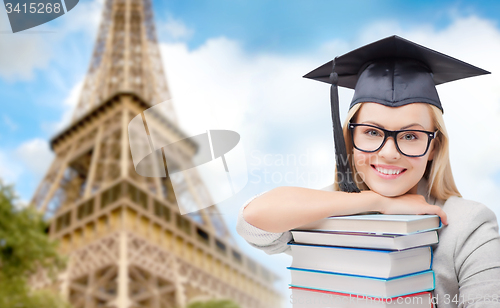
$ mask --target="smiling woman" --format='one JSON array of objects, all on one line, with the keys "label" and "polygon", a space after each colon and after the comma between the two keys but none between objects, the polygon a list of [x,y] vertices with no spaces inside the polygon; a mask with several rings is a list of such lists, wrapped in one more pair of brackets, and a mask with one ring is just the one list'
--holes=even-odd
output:
[{"label": "smiling woman", "polygon": [[[349,147],[353,155],[353,160],[359,185],[365,184],[369,188],[385,196],[398,196],[407,193],[416,194],[419,180],[423,177],[428,162],[433,160],[435,149],[434,132],[436,128],[435,122],[429,109],[434,108],[427,104],[415,103],[397,107],[389,107],[374,103],[362,103],[353,108],[350,113],[356,116],[350,121],[357,124],[344,125],[351,130],[351,141]],[[389,129],[404,129],[391,138],[388,138],[382,127]],[[358,125],[359,123],[375,125],[371,126]],[[412,128],[416,130],[408,130]]]},{"label": "smiling woman", "polygon": [[[269,253],[291,253],[287,242],[293,239],[289,230],[329,216],[348,215],[371,211],[387,214],[438,214],[445,226],[438,231],[440,243],[433,246],[434,255],[432,266],[436,279],[434,294],[438,307],[461,307],[480,302],[481,307],[497,307],[500,296],[500,238],[497,221],[493,212],[482,204],[462,198],[454,182],[449,161],[448,138],[442,115],[443,110],[435,86],[442,83],[489,73],[481,69],[398,37],[393,36],[360,48],[337,58],[304,76],[330,84],[337,160],[335,183],[327,191],[293,187],[279,187],[255,197],[241,207],[236,231],[252,245]],[[338,118],[337,85],[355,89],[354,96],[343,129]]]}]

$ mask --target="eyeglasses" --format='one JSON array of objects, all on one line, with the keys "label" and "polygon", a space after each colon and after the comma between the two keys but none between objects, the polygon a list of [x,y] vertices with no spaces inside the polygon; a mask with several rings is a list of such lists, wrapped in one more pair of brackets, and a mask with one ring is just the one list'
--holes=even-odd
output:
[{"label": "eyeglasses", "polygon": [[401,130],[391,131],[373,125],[353,123],[349,123],[348,127],[350,131],[354,147],[359,150],[365,152],[375,152],[382,148],[388,137],[393,137],[396,147],[401,154],[410,157],[420,157],[426,154],[430,145],[431,140],[435,138],[438,131],[433,132],[421,130]]}]

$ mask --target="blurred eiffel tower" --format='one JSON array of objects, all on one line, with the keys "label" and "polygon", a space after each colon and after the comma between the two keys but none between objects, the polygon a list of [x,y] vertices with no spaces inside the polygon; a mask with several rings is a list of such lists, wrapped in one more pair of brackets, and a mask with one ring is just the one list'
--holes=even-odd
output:
[{"label": "blurred eiffel tower", "polygon": [[[57,287],[75,308],[113,307],[118,308],[165,308],[184,307],[193,300],[220,298],[232,299],[242,307],[279,307],[281,298],[272,286],[277,276],[243,254],[236,245],[215,206],[185,215],[180,215],[170,178],[144,177],[137,174],[132,163],[127,127],[131,119],[156,104],[170,99],[157,42],[152,9],[150,0],[105,0],[101,23],[89,70],[71,124],[49,141],[56,156],[34,195],[32,203],[50,219],[50,237],[60,241],[61,252],[69,256],[68,266]],[[166,114],[157,121],[155,128],[163,136],[181,139],[186,137],[179,128],[173,107],[167,103]],[[210,197],[200,178],[196,177],[189,180],[192,203]],[[197,147],[194,143],[181,148],[176,158],[180,165],[185,165],[196,154]],[[33,278],[33,287],[46,287],[47,278],[41,273]]]}]

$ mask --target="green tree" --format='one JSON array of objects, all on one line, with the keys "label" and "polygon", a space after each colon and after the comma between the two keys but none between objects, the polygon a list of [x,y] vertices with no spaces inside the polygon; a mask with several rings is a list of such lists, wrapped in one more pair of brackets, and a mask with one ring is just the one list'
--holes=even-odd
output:
[{"label": "green tree", "polygon": [[0,178],[0,307],[17,308],[56,308],[69,307],[56,293],[48,291],[32,291],[29,286],[28,281],[30,277],[42,268],[47,272],[50,278],[54,279],[56,273],[64,267],[64,259],[58,255],[56,243],[50,240],[45,231],[48,226],[41,215],[34,209],[20,206],[16,203],[17,199],[12,185],[5,185]]},{"label": "green tree", "polygon": [[187,308],[240,308],[240,306],[233,302],[229,300],[211,300],[206,302],[198,301],[194,302],[188,305]]}]

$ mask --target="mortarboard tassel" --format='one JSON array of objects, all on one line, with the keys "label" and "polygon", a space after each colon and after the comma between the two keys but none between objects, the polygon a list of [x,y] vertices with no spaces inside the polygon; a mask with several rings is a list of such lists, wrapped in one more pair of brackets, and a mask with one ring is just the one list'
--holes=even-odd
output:
[{"label": "mortarboard tassel", "polygon": [[338,184],[342,192],[360,192],[359,188],[357,187],[352,178],[352,173],[346,151],[345,142],[340,121],[338,90],[338,75],[335,71],[335,58],[333,61],[332,73],[330,75],[330,84],[331,82],[330,95],[331,107],[335,149],[337,173]]}]

